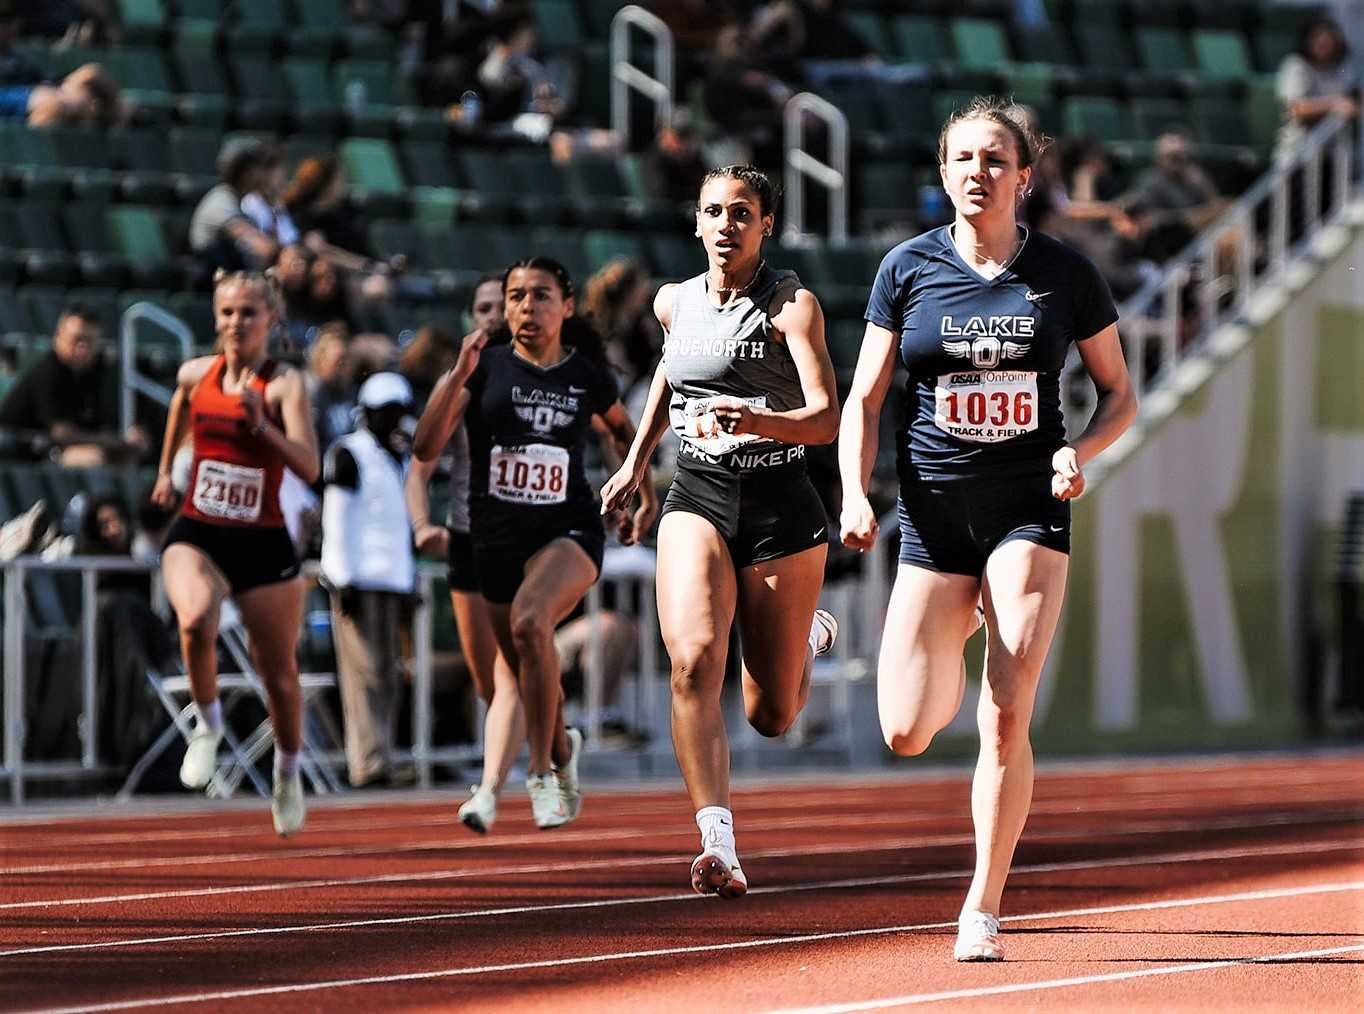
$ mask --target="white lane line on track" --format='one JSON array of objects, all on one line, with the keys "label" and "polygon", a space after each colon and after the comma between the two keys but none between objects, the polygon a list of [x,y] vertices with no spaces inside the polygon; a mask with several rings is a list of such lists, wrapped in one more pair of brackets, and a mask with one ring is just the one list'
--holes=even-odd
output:
[{"label": "white lane line on track", "polygon": [[[557,863],[525,865],[484,869],[446,869],[281,881],[206,888],[192,888],[72,898],[45,899],[0,903],[0,911],[23,909],[63,908],[131,902],[339,887],[355,887],[378,884],[437,882],[463,879],[518,875],[620,865],[620,858],[598,860],[565,860]],[[1030,832],[1027,839],[1028,844],[1076,840],[1088,842],[1112,836],[1152,835],[1217,830],[1261,830],[1270,825],[1290,825],[1296,828],[1358,820],[1360,815],[1352,811],[1347,815],[1320,816],[1308,820],[1292,813],[1274,818],[1260,817],[1248,823],[1232,819],[1168,822],[1150,822]],[[967,833],[929,836],[899,837],[874,841],[842,842],[821,846],[805,846],[745,851],[746,858],[778,858],[796,855],[828,855],[853,849],[865,851],[951,847],[974,844],[974,835]],[[614,839],[656,837],[662,832],[615,833]],[[635,866],[678,861],[676,856],[647,860],[633,859]],[[582,832],[575,840],[599,840],[600,834]],[[279,860],[283,855],[269,853],[259,858]],[[544,841],[542,837],[531,837],[532,842]]]},{"label": "white lane line on track", "polygon": [[1215,959],[1208,961],[1156,968],[1032,982],[891,997],[859,1002],[800,1008],[785,1008],[769,1011],[764,1014],[846,1014],[897,1007],[1026,992],[1056,989],[1150,977],[1174,975],[1240,966],[1277,963],[1332,956],[1364,951],[1364,943],[1336,947],[1285,953],[1266,954],[1245,958]]},{"label": "white lane line on track", "polygon": [[[703,900],[694,892],[496,908],[398,917],[389,917],[127,939],[103,942],[42,946],[0,951],[0,958],[47,953],[96,950],[213,939],[280,936],[285,934],[452,921],[547,912],[606,908]],[[1021,865],[1010,871],[1013,878],[1035,874],[1233,860],[1290,854],[1295,855],[1364,849],[1364,843],[1353,838],[1314,843],[1287,843],[1277,846],[1191,851],[1098,860],[1079,860]],[[749,896],[794,894],[820,890],[843,890],[902,884],[967,879],[973,874],[971,869],[888,875],[751,888]],[[687,856],[669,856],[649,862],[683,862]]]},{"label": "white lane line on track", "polygon": [[[618,858],[599,860],[564,860],[557,863],[474,869],[445,869],[233,885],[227,887],[195,888],[71,898],[47,899],[0,903],[0,911],[116,904],[128,902],[382,884],[432,882],[616,866],[622,861]],[[1351,810],[1347,815],[1317,816],[1312,820],[1293,813],[1276,817],[1258,816],[1251,823],[1233,819],[1166,822],[1145,822],[1031,832],[1026,839],[1029,844],[1074,840],[1091,841],[1113,836],[1150,835],[1216,830],[1261,830],[1270,825],[1291,825],[1295,828],[1357,820],[1361,814]],[[744,850],[747,859],[834,854],[852,849],[863,851],[948,847],[974,844],[973,835],[966,834],[902,837],[872,841],[842,842],[821,846],[802,846],[763,850]],[[661,837],[662,831],[614,832],[613,839]],[[679,861],[677,856],[632,861],[636,866]],[[599,841],[600,832],[579,832],[576,840]],[[258,858],[279,861],[289,853],[267,853]],[[746,834],[763,828],[748,824]],[[543,835],[529,838],[530,842],[544,842]],[[572,832],[557,836],[561,842]],[[799,824],[808,828],[808,820]]]},{"label": "white lane line on track", "polygon": [[[150,997],[96,1005],[43,1009],[29,1014],[77,1014],[177,1004],[201,1003],[370,985],[379,985],[471,975],[481,975],[711,952],[763,948],[956,927],[955,921],[866,928],[862,929],[732,941],[724,943],[585,955],[577,957],[445,969],[203,993],[191,993],[165,997]],[[1246,902],[1364,890],[1364,881],[1351,881],[1181,899],[1161,902],[1087,908],[1012,916],[1001,921],[1020,922],[1230,903]],[[1285,960],[1288,955],[1263,955],[1259,961]],[[1247,959],[1207,963],[1211,966],[1245,963]],[[1364,944],[1341,950],[1364,950]]]},{"label": "white lane line on track", "polygon": [[[1168,776],[1118,775],[1102,768],[1090,773],[1106,782],[1100,789],[1136,808],[1176,808],[1205,802],[1209,791],[1218,791],[1220,798],[1238,801],[1226,792],[1241,792],[1244,802],[1284,800],[1284,788],[1300,785],[1319,790],[1340,790],[1320,797],[1294,793],[1291,802],[1360,801],[1359,777],[1353,775],[1334,780],[1303,772],[1273,772],[1272,780],[1247,781],[1257,774],[1254,769],[1227,779],[1206,779],[1172,793]],[[150,814],[123,815],[104,812],[81,818],[0,817],[0,827],[44,836],[43,849],[101,845],[236,838],[255,833],[247,826],[209,829],[164,831],[149,827],[126,832],[104,832],[52,839],[65,824],[99,822],[118,824],[184,815],[184,809]],[[449,799],[398,800],[384,801],[330,800],[318,815],[347,814],[356,820],[311,821],[301,834],[305,836],[342,831],[427,826],[456,825],[454,811],[465,796],[452,794]],[[762,811],[807,810],[823,803],[845,805],[851,793],[866,793],[938,791],[968,785],[969,775],[949,780],[918,781],[907,779],[840,785],[832,790],[810,791],[806,786],[781,787],[789,800],[751,801],[748,796],[771,796],[772,788],[751,788],[732,792],[743,804]],[[1096,788],[1092,783],[1078,786],[1049,784],[1061,775],[1040,776],[1032,813],[1124,808],[1124,802],[1107,803],[1093,798]],[[676,801],[630,805],[611,810],[614,816],[645,816],[674,813],[686,806],[685,796],[679,791],[660,790],[660,794],[676,796]],[[419,815],[376,820],[368,812],[356,817],[350,811],[418,809],[424,812],[434,806],[449,811],[439,816]],[[255,811],[235,808],[192,811],[195,815],[219,820],[228,815],[247,814],[255,821]],[[1157,798],[1149,801],[1134,798],[1148,794]],[[884,806],[883,794],[873,801]]]},{"label": "white lane line on track", "polygon": [[[66,874],[124,869],[139,870],[242,863],[275,862],[317,858],[357,858],[368,856],[479,849],[543,843],[546,839],[544,831],[492,838],[470,836],[460,825],[450,824],[451,830],[460,835],[458,840],[422,840],[303,849],[279,843],[267,850],[144,858],[132,856],[108,860],[36,864],[0,869],[0,878],[51,873]],[[1226,823],[1200,817],[1159,825],[1160,831],[1171,831],[1309,824],[1364,817],[1364,808],[1348,808],[1304,815],[1300,810],[1259,813],[1218,818]],[[606,833],[613,841],[693,833],[693,823],[678,824],[647,829],[614,828],[555,831],[553,837],[557,843],[597,841]],[[840,827],[850,828],[942,822],[942,815],[882,814],[876,815],[850,815],[840,819]],[[797,817],[748,821],[743,824],[744,833],[808,828],[810,821],[808,811]],[[963,813],[956,818],[966,826],[970,815]],[[1065,814],[1084,815],[1082,810],[1066,810]]]}]

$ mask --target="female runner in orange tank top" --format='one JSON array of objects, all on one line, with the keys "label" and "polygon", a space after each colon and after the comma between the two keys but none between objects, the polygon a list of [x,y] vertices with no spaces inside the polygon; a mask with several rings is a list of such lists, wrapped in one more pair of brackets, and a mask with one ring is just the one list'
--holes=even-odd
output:
[{"label": "female runner in orange tank top", "polygon": [[319,460],[309,401],[301,372],[269,358],[268,339],[281,318],[282,299],[274,280],[261,274],[220,272],[215,279],[214,317],[222,354],[191,359],[181,366],[170,408],[153,500],[162,507],[174,506],[171,465],[187,431],[193,435],[194,459],[181,513],[166,535],[161,561],[166,591],[177,618],[182,649],[198,717],[179,776],[189,788],[203,788],[211,782],[224,725],[217,695],[216,644],[221,604],[231,594],[249,635],[253,662],[265,685],[276,740],[272,813],[276,831],[285,837],[302,827],[305,810],[297,763],[302,734],[302,711],[295,651],[303,616],[304,592],[297,559],[279,506],[279,483],[286,467],[311,484],[318,476]]}]

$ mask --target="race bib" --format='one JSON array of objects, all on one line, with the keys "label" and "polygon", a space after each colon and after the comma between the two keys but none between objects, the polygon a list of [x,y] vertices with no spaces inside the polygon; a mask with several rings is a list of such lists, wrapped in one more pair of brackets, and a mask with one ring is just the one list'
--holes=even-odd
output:
[{"label": "race bib", "polygon": [[[713,408],[716,397],[687,399],[682,410],[683,435],[689,442],[707,454],[714,456],[724,455],[746,444],[763,439],[757,434],[730,434],[721,430]],[[766,407],[766,396],[741,399],[751,407]]]},{"label": "race bib", "polygon": [[491,449],[489,483],[489,492],[493,497],[506,502],[539,506],[562,503],[566,500],[569,468],[569,451],[561,447],[539,444],[504,448],[496,445]]},{"label": "race bib", "polygon": [[192,500],[193,506],[203,515],[238,522],[253,522],[259,519],[261,508],[265,470],[235,465],[204,458],[199,464]]},{"label": "race bib", "polygon": [[988,443],[1005,441],[1033,432],[1038,428],[1037,397],[1037,373],[1029,371],[1000,370],[996,371],[962,371],[938,376],[935,394],[935,424],[945,433],[965,441]]}]

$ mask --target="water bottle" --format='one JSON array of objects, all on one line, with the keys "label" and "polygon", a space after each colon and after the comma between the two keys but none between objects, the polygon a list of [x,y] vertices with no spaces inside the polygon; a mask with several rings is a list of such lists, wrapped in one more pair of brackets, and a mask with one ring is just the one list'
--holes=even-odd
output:
[{"label": "water bottle", "polygon": [[475,128],[480,124],[482,113],[482,101],[480,95],[476,90],[467,90],[461,95],[460,106],[460,125],[470,129]]},{"label": "water bottle", "polygon": [[345,86],[344,95],[347,108],[353,113],[359,113],[367,104],[367,87],[364,81],[359,79],[352,79]]}]

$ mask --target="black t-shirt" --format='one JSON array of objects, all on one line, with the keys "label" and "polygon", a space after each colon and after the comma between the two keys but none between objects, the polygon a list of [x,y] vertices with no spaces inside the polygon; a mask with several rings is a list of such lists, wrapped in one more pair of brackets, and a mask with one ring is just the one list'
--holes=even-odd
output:
[{"label": "black t-shirt", "polygon": [[530,532],[597,522],[598,502],[586,477],[583,460],[592,416],[604,414],[619,398],[610,369],[571,349],[561,362],[544,369],[518,356],[508,344],[486,348],[467,386],[471,398],[466,414],[471,456],[470,496],[471,528],[476,539],[522,539]]},{"label": "black t-shirt", "polygon": [[54,351],[49,351],[35,361],[17,382],[0,405],[0,428],[49,432],[54,423],[65,422],[84,432],[116,432],[118,428],[116,396],[116,372],[101,362],[97,362],[84,372],[78,374],[59,359]]}]

